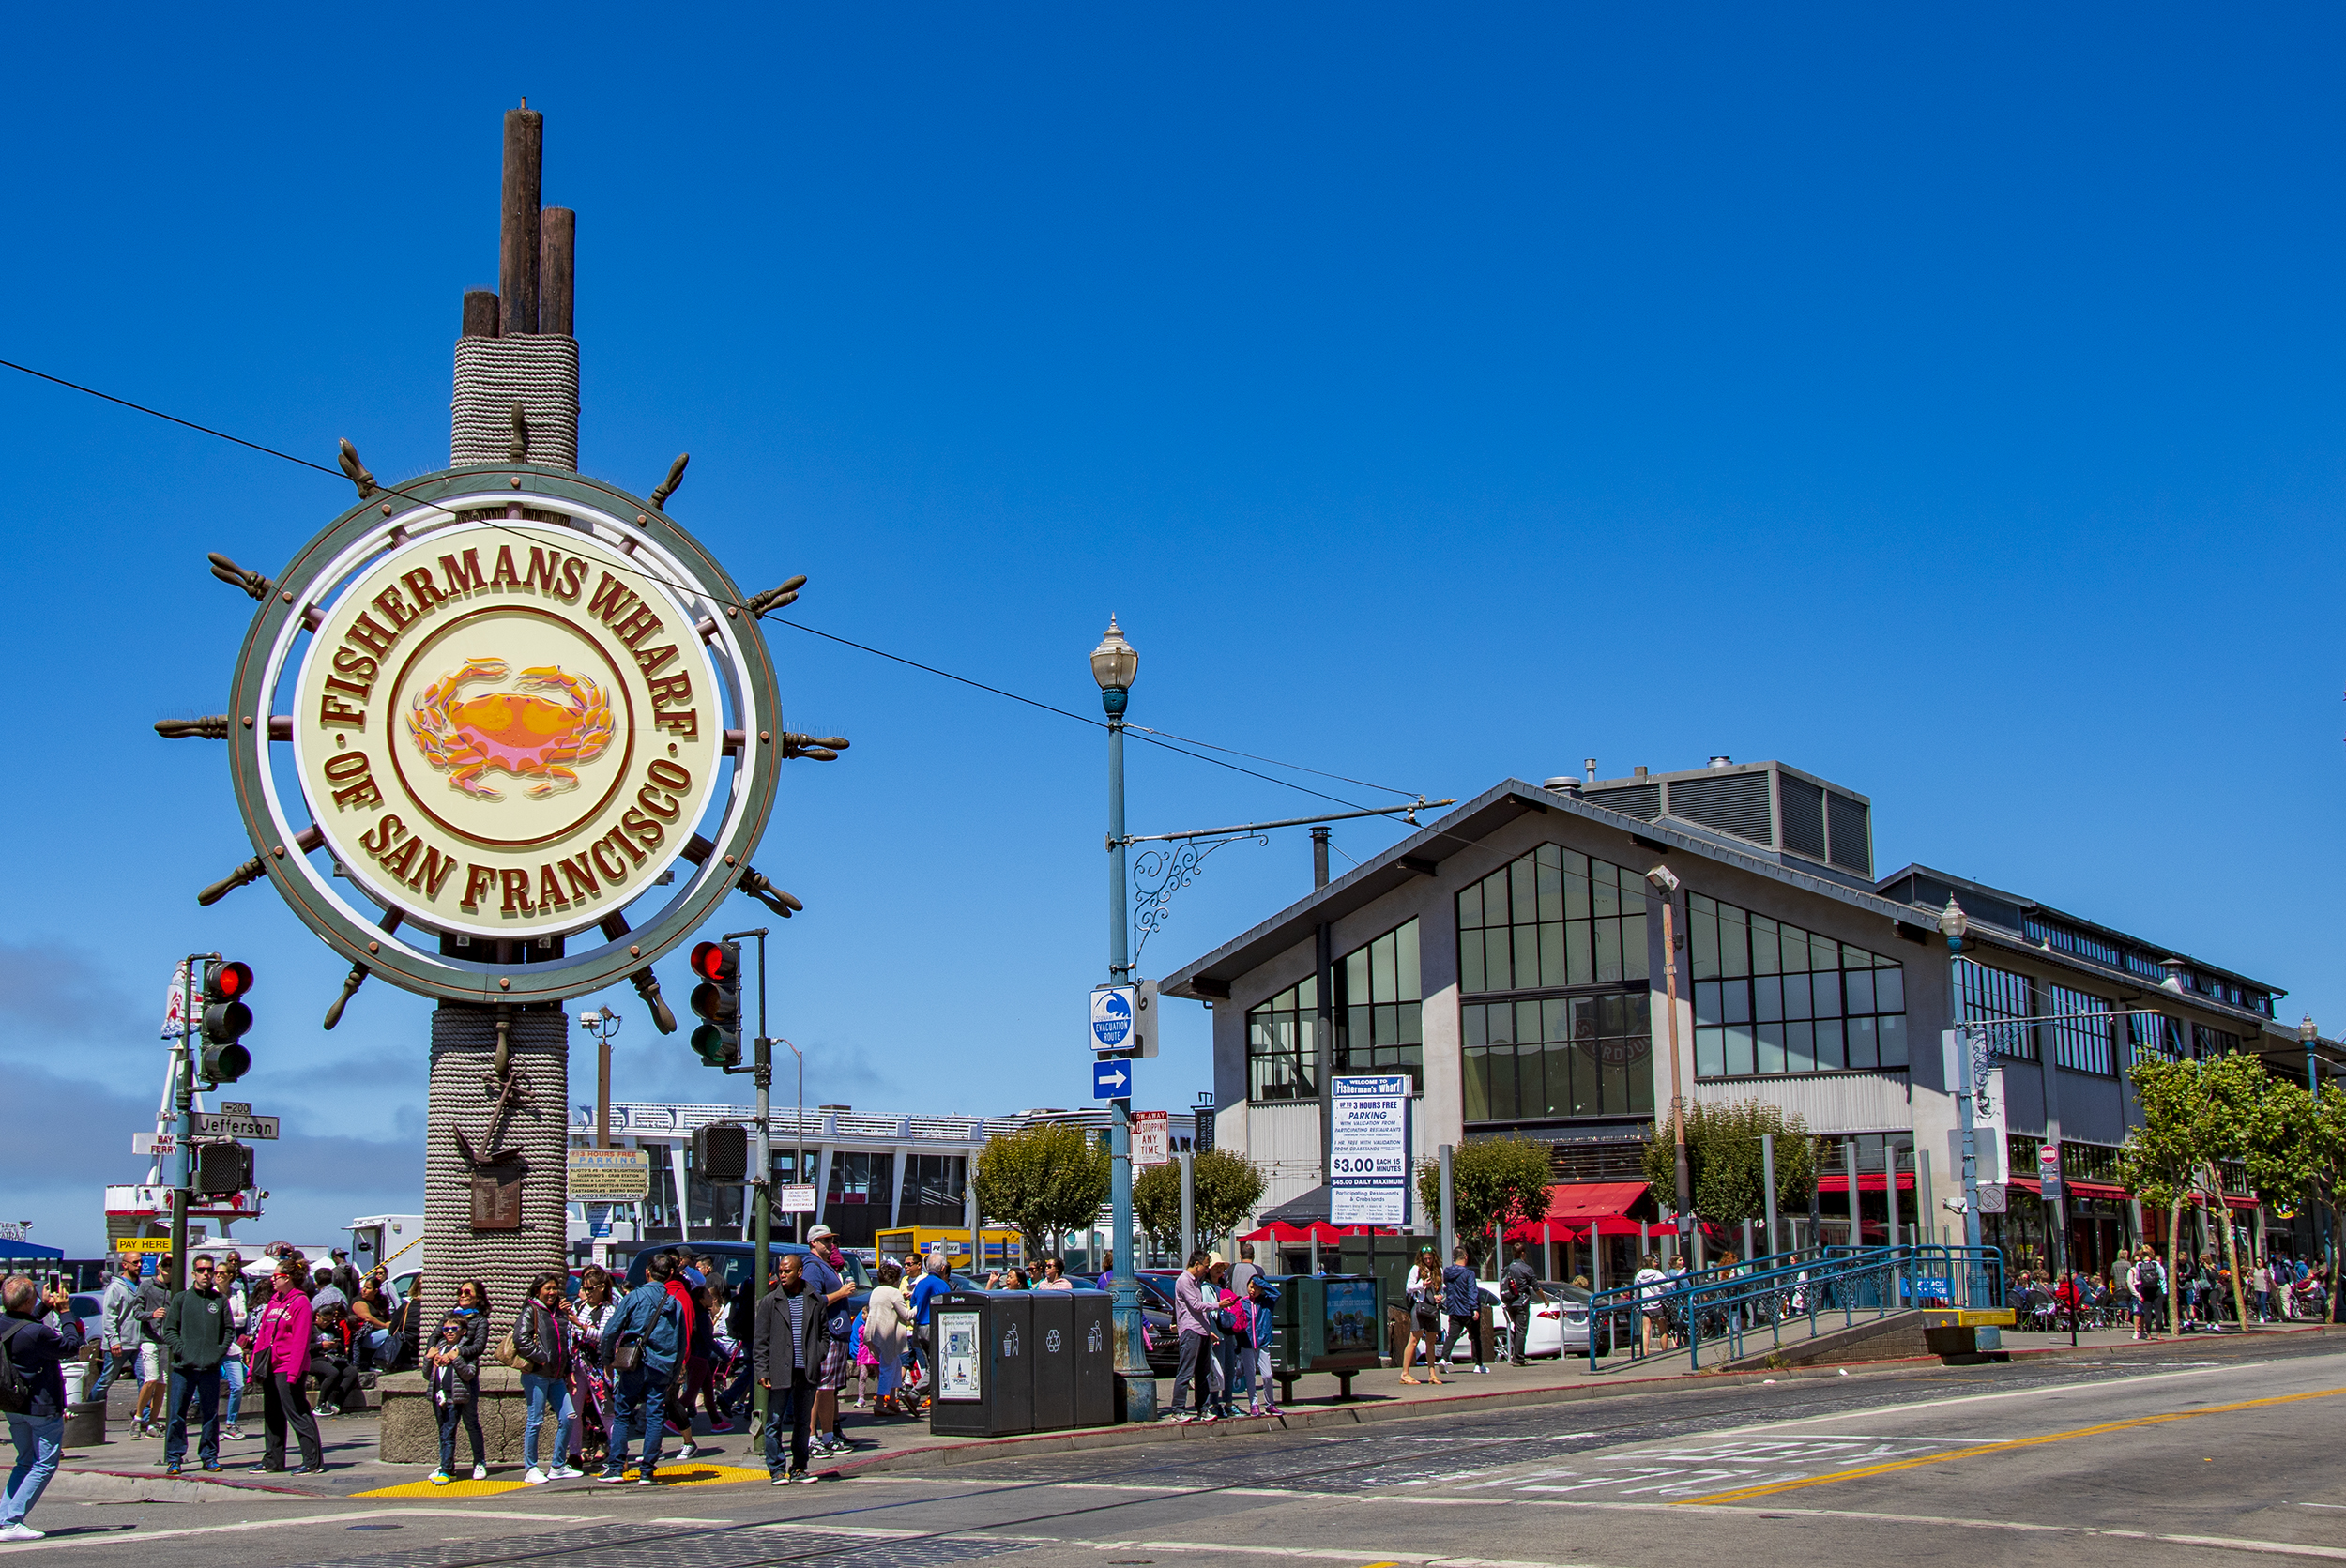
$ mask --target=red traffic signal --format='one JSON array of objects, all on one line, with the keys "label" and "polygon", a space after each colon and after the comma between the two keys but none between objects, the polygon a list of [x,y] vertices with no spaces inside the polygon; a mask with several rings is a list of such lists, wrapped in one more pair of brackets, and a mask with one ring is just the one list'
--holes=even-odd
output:
[{"label": "red traffic signal", "polygon": [[206,1003],[216,1003],[240,999],[253,985],[253,973],[249,966],[239,961],[209,963],[206,967],[203,989]]},{"label": "red traffic signal", "polygon": [[737,981],[739,973],[739,943],[704,941],[698,944],[692,950],[689,964],[694,974],[702,980],[721,983]]}]

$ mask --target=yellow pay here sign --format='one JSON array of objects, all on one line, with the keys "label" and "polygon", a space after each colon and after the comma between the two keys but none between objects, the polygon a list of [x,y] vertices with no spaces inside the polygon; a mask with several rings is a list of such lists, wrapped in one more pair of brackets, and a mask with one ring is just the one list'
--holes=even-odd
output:
[{"label": "yellow pay here sign", "polygon": [[118,1254],[168,1254],[172,1251],[170,1239],[166,1237],[128,1238],[117,1239],[113,1244],[113,1250]]}]

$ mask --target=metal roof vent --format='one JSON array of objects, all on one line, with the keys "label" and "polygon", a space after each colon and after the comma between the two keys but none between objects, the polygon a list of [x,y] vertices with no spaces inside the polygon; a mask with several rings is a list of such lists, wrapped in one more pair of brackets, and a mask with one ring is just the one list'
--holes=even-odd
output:
[{"label": "metal roof vent", "polygon": [[1542,786],[1547,789],[1569,794],[1577,794],[1583,783],[1579,778],[1569,775],[1561,775],[1546,779]]},{"label": "metal roof vent", "polygon": [[1725,769],[1732,766],[1732,758],[1724,754],[1714,754],[1708,759],[1708,766],[1712,769]]}]

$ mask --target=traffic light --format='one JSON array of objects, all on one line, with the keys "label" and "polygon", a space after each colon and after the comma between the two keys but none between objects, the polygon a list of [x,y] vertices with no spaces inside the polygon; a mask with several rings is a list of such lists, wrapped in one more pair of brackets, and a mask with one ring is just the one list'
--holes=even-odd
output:
[{"label": "traffic light", "polygon": [[739,1123],[711,1123],[694,1130],[691,1135],[692,1173],[700,1180],[721,1184],[744,1182],[751,1169],[749,1130]]},{"label": "traffic light", "polygon": [[238,1081],[251,1067],[251,1054],[238,1041],[252,1027],[252,1013],[242,999],[254,983],[251,968],[242,962],[215,960],[206,963],[203,984],[202,1037],[205,1043],[202,1058],[202,1077],[214,1084]]},{"label": "traffic light", "polygon": [[704,1064],[726,1069],[740,1064],[740,952],[739,941],[697,943],[690,955],[690,964],[698,982],[690,997],[693,1010],[704,1021],[692,1036],[693,1047]]},{"label": "traffic light", "polygon": [[196,1145],[192,1185],[195,1191],[206,1195],[221,1195],[241,1192],[253,1186],[253,1150],[249,1147],[236,1142],[210,1142]]}]

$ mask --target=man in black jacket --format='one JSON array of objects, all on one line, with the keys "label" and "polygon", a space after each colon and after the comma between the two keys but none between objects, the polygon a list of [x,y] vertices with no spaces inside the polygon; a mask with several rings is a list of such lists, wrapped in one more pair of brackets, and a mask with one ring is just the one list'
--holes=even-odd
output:
[{"label": "man in black jacket", "polygon": [[[759,1384],[770,1392],[764,1441],[769,1475],[776,1485],[790,1481],[813,1483],[809,1468],[810,1428],[815,1408],[815,1387],[828,1342],[824,1299],[804,1281],[800,1254],[785,1254],[778,1259],[773,1290],[759,1302],[755,1316],[753,1359]],[[785,1472],[781,1438],[786,1418],[791,1432],[789,1464]]]},{"label": "man in black jacket", "polygon": [[[60,1362],[81,1351],[84,1335],[80,1318],[71,1312],[69,1293],[61,1287],[48,1292],[45,1302],[32,1277],[16,1274],[0,1283],[0,1337],[5,1339],[13,1366],[32,1391],[27,1411],[7,1413],[16,1460],[0,1502],[0,1543],[39,1540],[44,1534],[24,1522],[56,1469],[61,1455],[66,1399]],[[62,1328],[51,1329],[39,1317],[44,1309],[57,1313]]]},{"label": "man in black jacket", "polygon": [[205,1471],[219,1471],[221,1365],[235,1332],[226,1302],[215,1287],[215,1262],[208,1256],[198,1256],[190,1263],[191,1287],[172,1296],[157,1332],[170,1358],[170,1393],[163,1457],[169,1475],[181,1474],[186,1452],[188,1408],[191,1398],[200,1400],[201,1423],[198,1457]]}]

